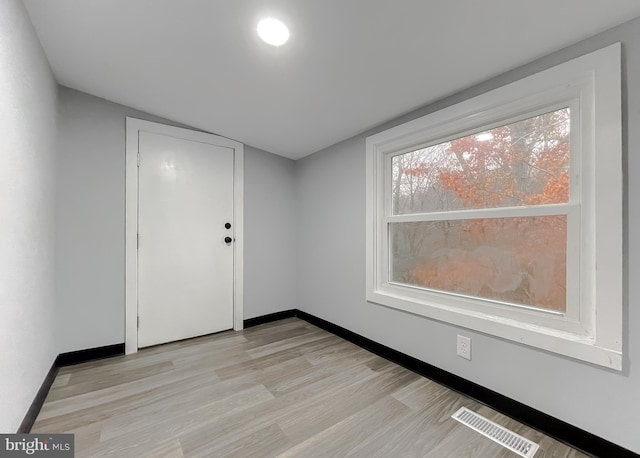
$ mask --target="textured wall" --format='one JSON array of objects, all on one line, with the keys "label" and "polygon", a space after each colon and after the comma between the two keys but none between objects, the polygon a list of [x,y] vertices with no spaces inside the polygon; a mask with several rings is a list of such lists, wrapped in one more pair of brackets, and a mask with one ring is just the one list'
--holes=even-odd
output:
[{"label": "textured wall", "polygon": [[54,231],[56,100],[57,89],[47,61],[22,3],[18,0],[2,0],[0,4],[0,240],[0,433],[16,432],[58,351],[54,339]]},{"label": "textured wall", "polygon": [[245,216],[244,229],[245,233],[244,286],[244,319],[297,308],[295,283],[296,275],[296,234],[294,178],[295,162],[291,160],[249,147],[245,147]]}]

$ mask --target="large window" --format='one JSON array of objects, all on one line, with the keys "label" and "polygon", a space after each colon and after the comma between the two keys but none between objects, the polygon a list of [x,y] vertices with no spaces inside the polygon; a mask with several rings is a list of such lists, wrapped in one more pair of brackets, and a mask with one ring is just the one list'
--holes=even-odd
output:
[{"label": "large window", "polygon": [[367,236],[367,300],[618,369],[621,365],[622,212],[620,54],[617,44],[454,106],[367,138],[368,181]]}]

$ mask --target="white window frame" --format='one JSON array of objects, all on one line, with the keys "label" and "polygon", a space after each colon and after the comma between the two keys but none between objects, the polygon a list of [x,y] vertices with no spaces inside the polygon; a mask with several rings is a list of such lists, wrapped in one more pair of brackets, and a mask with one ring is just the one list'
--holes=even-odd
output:
[{"label": "white window frame", "polygon": [[[622,370],[622,174],[621,47],[618,43],[367,138],[367,166],[366,297],[368,301],[493,335],[617,370]],[[503,303],[441,292],[395,283],[389,280],[390,250],[388,233],[391,222],[400,222],[488,217],[567,215],[567,308],[565,313],[528,307],[519,307]],[[570,201],[565,204],[467,210],[431,213],[393,215],[390,202],[391,160],[394,156],[542,114],[568,106],[571,110]]]}]

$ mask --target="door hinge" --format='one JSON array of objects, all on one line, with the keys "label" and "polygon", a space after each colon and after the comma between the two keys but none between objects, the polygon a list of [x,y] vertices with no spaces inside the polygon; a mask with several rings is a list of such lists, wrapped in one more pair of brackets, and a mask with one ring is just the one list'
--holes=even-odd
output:
[{"label": "door hinge", "polygon": [[139,168],[140,164],[140,154],[138,151],[137,156],[137,165]]},{"label": "door hinge", "polygon": [[136,241],[137,249],[139,249],[139,234],[140,233],[136,234]]},{"label": "door hinge", "polygon": [[140,318],[138,315],[137,320],[137,327],[139,330],[140,324]]}]

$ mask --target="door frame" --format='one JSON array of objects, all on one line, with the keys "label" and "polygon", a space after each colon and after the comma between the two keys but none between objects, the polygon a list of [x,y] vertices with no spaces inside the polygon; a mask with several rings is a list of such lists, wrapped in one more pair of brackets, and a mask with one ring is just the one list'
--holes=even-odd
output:
[{"label": "door frame", "polygon": [[233,311],[233,330],[243,330],[243,190],[244,145],[236,141],[208,133],[195,131],[130,117],[126,117],[125,202],[126,206],[125,219],[125,353],[129,354],[138,352],[138,214],[138,188],[139,182],[138,173],[139,131],[169,136],[186,140],[226,147],[234,150],[233,205],[234,236]]}]

